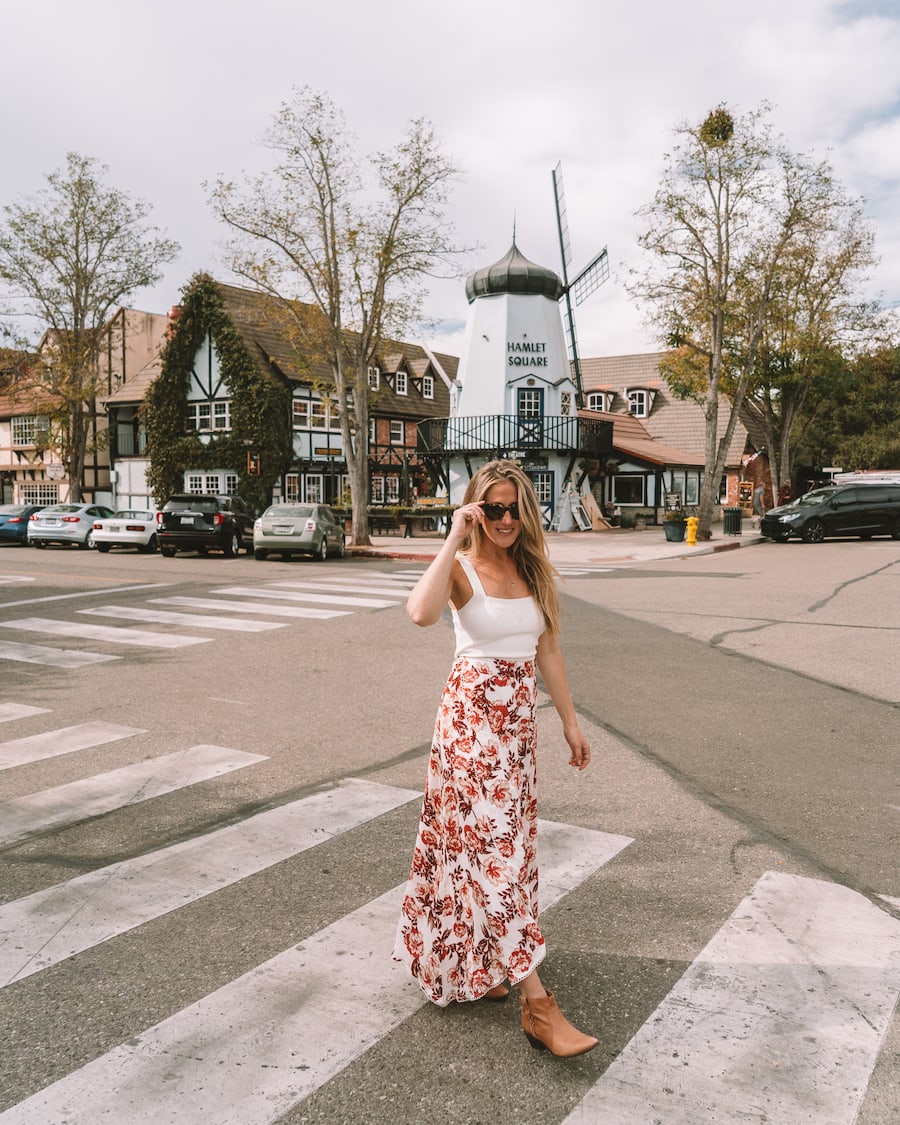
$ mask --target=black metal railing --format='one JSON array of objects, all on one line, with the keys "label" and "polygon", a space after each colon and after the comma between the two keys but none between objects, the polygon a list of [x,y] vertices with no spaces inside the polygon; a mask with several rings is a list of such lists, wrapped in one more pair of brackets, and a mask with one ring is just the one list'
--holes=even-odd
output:
[{"label": "black metal railing", "polygon": [[429,419],[418,424],[418,452],[435,454],[468,453],[481,451],[508,452],[512,451],[577,453],[598,457],[610,454],[612,447],[612,422],[564,416],[548,416],[533,418],[516,415],[487,415]]}]

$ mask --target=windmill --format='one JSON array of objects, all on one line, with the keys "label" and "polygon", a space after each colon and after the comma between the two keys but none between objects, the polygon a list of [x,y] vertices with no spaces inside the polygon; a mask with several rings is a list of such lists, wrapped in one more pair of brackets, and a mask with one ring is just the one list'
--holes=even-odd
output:
[{"label": "windmill", "polygon": [[572,300],[574,294],[575,304],[579,305],[609,278],[607,247],[603,249],[569,282],[568,271],[572,261],[572,256],[562,176],[561,161],[552,173],[557,222],[562,262],[563,297],[565,301],[565,327],[568,347],[575,374],[576,400],[578,409],[585,406]]}]

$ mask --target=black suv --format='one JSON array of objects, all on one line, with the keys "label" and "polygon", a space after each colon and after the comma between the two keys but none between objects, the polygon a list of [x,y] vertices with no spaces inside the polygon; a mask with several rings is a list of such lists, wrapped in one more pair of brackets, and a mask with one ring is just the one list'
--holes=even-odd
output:
[{"label": "black suv", "polygon": [[158,526],[157,537],[161,554],[165,557],[173,557],[177,550],[195,550],[204,555],[209,549],[224,551],[225,557],[236,557],[243,544],[248,551],[252,550],[253,516],[242,500],[235,496],[178,494],[169,498],[157,514]]},{"label": "black suv", "polygon": [[856,536],[866,540],[875,535],[889,535],[900,540],[900,484],[884,483],[828,486],[814,489],[790,504],[772,509],[764,515],[761,524],[761,533],[777,542],[783,542],[797,534],[806,543],[818,543],[830,536]]}]

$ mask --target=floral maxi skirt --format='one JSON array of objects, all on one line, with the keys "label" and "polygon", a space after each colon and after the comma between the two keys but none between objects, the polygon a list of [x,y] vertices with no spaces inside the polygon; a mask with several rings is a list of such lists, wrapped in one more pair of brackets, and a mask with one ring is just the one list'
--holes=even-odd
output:
[{"label": "floral maxi skirt", "polygon": [[443,1007],[451,1001],[475,1001],[507,977],[513,984],[527,977],[544,958],[544,939],[538,924],[537,811],[535,788],[535,674],[533,661],[459,657],[455,661],[440,702],[429,763],[420,824],[393,954],[395,959],[405,963],[431,1001]]}]

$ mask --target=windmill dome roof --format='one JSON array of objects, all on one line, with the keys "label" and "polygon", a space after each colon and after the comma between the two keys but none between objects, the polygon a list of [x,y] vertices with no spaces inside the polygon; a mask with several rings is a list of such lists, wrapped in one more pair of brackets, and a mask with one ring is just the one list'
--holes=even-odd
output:
[{"label": "windmill dome roof", "polygon": [[556,301],[562,296],[564,289],[562,281],[555,271],[532,262],[523,256],[514,242],[505,256],[493,264],[480,268],[468,276],[466,283],[466,294],[469,304],[479,297],[506,294],[542,295]]}]

